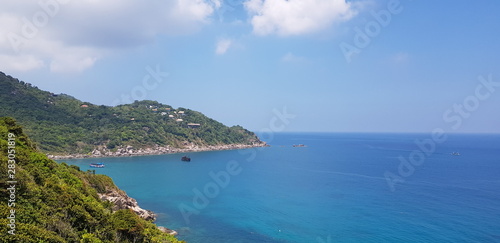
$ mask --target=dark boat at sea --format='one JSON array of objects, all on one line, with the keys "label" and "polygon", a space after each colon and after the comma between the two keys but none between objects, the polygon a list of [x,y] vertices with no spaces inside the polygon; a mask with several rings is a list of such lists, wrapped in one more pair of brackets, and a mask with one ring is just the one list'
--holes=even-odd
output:
[{"label": "dark boat at sea", "polygon": [[91,162],[90,167],[98,168],[102,168],[106,166],[102,163],[92,163]]},{"label": "dark boat at sea", "polygon": [[191,160],[188,156],[183,156],[181,159],[181,161],[188,162],[192,161]]}]

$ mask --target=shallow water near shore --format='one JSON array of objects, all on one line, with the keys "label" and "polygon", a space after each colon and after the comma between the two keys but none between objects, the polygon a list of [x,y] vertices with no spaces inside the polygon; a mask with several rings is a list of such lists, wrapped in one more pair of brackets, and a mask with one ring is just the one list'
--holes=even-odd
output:
[{"label": "shallow water near shore", "polygon": [[[88,164],[98,162],[105,163],[106,168],[97,168],[95,172],[109,175],[121,189],[137,200],[140,206],[158,214],[157,224],[179,231],[178,238],[193,243],[228,242],[315,242],[319,243],[336,242],[500,242],[500,135],[450,135],[444,143],[435,145],[433,151],[425,155],[415,143],[415,139],[430,139],[430,134],[333,134],[311,133],[282,133],[274,135],[269,147],[237,150],[190,153],[191,163],[181,162],[180,157],[186,154],[174,154],[136,157],[63,160],[67,163],[80,166],[82,170],[93,169]],[[406,173],[405,181],[396,183],[392,192],[383,173],[390,172],[400,176],[398,169],[401,163],[400,156],[417,163],[404,168]],[[413,151],[421,151],[424,157],[411,157]],[[221,181],[215,180],[211,172],[220,176]],[[292,144],[305,144],[307,147],[293,147]],[[459,152],[461,156],[453,156],[451,152]]]}]

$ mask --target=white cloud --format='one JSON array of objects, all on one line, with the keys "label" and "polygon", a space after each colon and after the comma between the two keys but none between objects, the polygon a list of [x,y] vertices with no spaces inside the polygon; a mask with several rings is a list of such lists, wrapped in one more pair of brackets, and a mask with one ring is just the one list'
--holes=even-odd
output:
[{"label": "white cloud", "polygon": [[[2,56],[0,60],[0,70],[8,68],[27,71],[47,66],[53,72],[79,72],[92,67],[97,60],[120,49],[133,48],[152,43],[159,35],[179,35],[193,33],[205,24],[210,23],[210,18],[216,8],[220,7],[220,0],[151,0],[146,2],[133,0],[80,0],[76,1],[60,0],[50,0],[46,1],[6,1],[0,10],[0,52]],[[27,56],[31,58],[25,67],[21,68],[12,61],[27,60]],[[40,65],[41,59],[51,65]]]},{"label": "white cloud", "polygon": [[216,47],[215,53],[219,55],[222,55],[226,53],[227,51],[231,46],[233,42],[232,40],[228,39],[222,39],[217,42]]},{"label": "white cloud", "polygon": [[348,3],[344,0],[250,0],[244,3],[246,9],[251,16],[251,23],[253,27],[253,32],[258,35],[263,35],[276,34],[282,36],[298,35],[312,33],[325,29],[336,23],[347,21],[357,14],[357,12],[351,3]]},{"label": "white cloud", "polygon": [[305,61],[305,58],[301,57],[295,55],[290,52],[289,52],[280,59],[284,62],[300,62]]},{"label": "white cloud", "polygon": [[[168,16],[168,20],[181,25],[176,31],[181,31],[186,29],[186,28],[191,30],[193,27],[197,27],[201,23],[208,23],[209,21],[208,17],[212,15],[215,10],[220,6],[220,2],[211,0],[212,1],[198,0],[177,0],[176,3],[170,16]],[[172,30],[172,26],[167,27]]]},{"label": "white cloud", "polygon": [[44,64],[43,60],[38,59],[34,56],[28,55],[19,55],[15,56],[5,55],[0,55],[0,66],[3,72],[15,72],[20,71],[22,72],[41,68],[45,65]]},{"label": "white cloud", "polygon": [[79,57],[75,58],[70,57],[65,59],[59,60],[53,60],[50,65],[50,70],[53,72],[80,72],[90,67],[95,63],[96,59],[95,57],[77,58]]},{"label": "white cloud", "polygon": [[81,72],[93,66],[94,64],[101,56],[99,53],[94,52],[94,50],[86,48],[68,48],[67,53],[59,53],[54,55],[50,63],[50,71],[53,72],[66,73],[77,72]]},{"label": "white cloud", "polygon": [[216,9],[219,9],[222,5],[222,4],[221,0],[211,0],[212,4],[214,5]]}]

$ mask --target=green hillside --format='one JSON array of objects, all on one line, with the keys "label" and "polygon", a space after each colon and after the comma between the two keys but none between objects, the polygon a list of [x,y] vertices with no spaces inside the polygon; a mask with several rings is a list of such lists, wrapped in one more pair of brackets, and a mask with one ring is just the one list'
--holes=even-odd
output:
[{"label": "green hillside", "polygon": [[110,178],[104,175],[95,175],[89,172],[81,172],[77,166],[69,166],[63,163],[59,164],[49,159],[43,154],[36,151],[34,145],[12,118],[0,118],[0,202],[0,236],[1,242],[45,242],[49,243],[66,242],[169,242],[173,243],[180,242],[174,237],[162,232],[152,223],[139,217],[130,210],[124,209],[113,212],[111,203],[99,200],[98,194],[111,189],[118,190]]},{"label": "green hillside", "polygon": [[239,126],[227,127],[221,123],[207,117],[199,112],[183,108],[175,108],[153,101],[137,101],[132,104],[120,105],[115,107],[94,105],[64,94],[55,94],[45,91],[0,72],[0,116],[14,117],[25,129],[26,133],[36,142],[42,152],[54,154],[86,154],[97,148],[105,148],[111,150],[131,146],[135,148],[151,148],[157,146],[171,146],[175,148],[181,148],[187,145],[196,145],[201,146],[214,145],[245,144],[249,145],[262,143],[255,134]]}]

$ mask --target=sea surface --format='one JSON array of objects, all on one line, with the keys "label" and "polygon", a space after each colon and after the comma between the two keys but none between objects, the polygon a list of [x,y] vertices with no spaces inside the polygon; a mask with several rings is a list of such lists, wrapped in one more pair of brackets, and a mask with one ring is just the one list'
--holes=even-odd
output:
[{"label": "sea surface", "polygon": [[[117,158],[66,160],[65,163],[79,165],[82,170],[92,169],[88,165],[93,162],[105,162],[106,168],[97,168],[95,172],[109,175],[118,186],[138,201],[139,205],[158,214],[157,224],[179,231],[178,238],[191,243],[266,243],[394,242],[500,242],[500,135],[451,134],[437,140],[429,134],[384,134],[278,133],[268,139],[271,147],[240,150],[190,153],[191,162],[181,162],[181,154]],[[306,147],[292,147],[302,143]],[[456,151],[461,155],[451,155]]]}]

